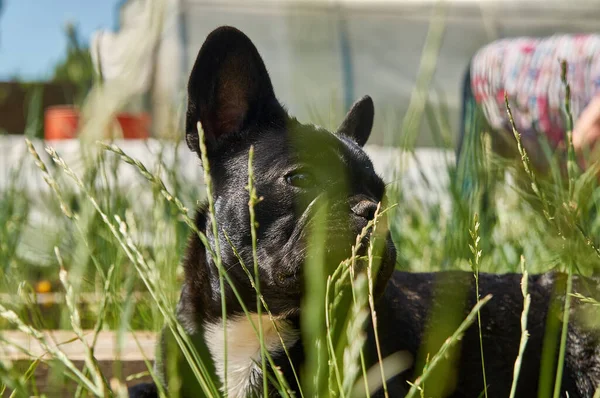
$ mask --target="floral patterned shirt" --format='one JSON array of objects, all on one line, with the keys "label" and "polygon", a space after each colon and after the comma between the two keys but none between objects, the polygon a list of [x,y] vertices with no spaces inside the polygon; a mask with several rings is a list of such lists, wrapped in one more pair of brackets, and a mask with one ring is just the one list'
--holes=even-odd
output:
[{"label": "floral patterned shirt", "polygon": [[600,94],[600,35],[557,35],[542,39],[532,38],[504,39],[492,43],[479,50],[471,61],[471,88],[476,101],[481,107],[491,128],[497,131],[512,132],[503,97],[507,94],[517,129],[525,140],[537,140],[537,134],[545,134],[551,146],[555,147],[564,140],[566,127],[566,116],[564,112],[565,96],[565,88],[561,80],[561,60],[566,60],[568,65],[567,78],[571,88],[571,104],[574,121],[594,96]]}]

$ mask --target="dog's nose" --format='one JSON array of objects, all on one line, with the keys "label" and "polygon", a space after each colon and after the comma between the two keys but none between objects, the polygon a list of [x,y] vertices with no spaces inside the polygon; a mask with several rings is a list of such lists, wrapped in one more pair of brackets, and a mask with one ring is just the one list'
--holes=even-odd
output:
[{"label": "dog's nose", "polygon": [[372,200],[364,199],[359,201],[351,208],[352,212],[358,216],[365,218],[368,220],[372,220],[374,218],[377,208],[378,204]]}]

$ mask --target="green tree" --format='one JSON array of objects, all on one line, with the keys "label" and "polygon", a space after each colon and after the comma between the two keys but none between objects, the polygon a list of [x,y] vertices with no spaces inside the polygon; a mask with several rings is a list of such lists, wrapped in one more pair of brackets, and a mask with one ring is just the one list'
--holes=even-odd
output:
[{"label": "green tree", "polygon": [[88,47],[81,39],[76,24],[68,23],[65,28],[65,33],[67,36],[67,51],[65,56],[55,67],[51,81],[73,84],[77,90],[75,101],[76,104],[80,104],[88,93],[93,83],[95,74],[90,52]]}]

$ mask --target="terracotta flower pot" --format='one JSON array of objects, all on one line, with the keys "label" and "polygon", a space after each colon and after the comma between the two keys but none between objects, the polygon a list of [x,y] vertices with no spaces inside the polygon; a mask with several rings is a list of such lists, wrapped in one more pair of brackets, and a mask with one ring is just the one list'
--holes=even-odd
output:
[{"label": "terracotta flower pot", "polygon": [[[45,112],[44,123],[44,136],[45,140],[58,140],[73,139],[77,137],[80,116],[78,109],[72,106],[56,106],[47,108]],[[149,134],[151,122],[150,114],[144,113],[134,114],[132,113],[120,113],[116,115],[114,128],[108,129],[106,135],[108,137],[128,139],[145,139],[149,138]]]},{"label": "terracotta flower pot", "polygon": [[119,113],[116,117],[118,123],[122,131],[124,139],[145,139],[149,138],[150,123],[151,121],[150,116],[146,113],[135,114],[127,113]]},{"label": "terracotta flower pot", "polygon": [[76,137],[79,120],[79,114],[76,108],[69,106],[54,106],[46,109],[44,117],[44,136],[45,140],[57,140],[72,139]]}]

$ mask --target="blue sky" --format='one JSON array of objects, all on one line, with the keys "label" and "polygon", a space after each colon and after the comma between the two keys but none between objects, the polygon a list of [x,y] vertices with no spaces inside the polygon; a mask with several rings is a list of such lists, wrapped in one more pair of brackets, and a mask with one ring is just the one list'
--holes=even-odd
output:
[{"label": "blue sky", "polygon": [[53,66],[61,59],[65,52],[66,44],[64,29],[64,24],[70,21],[78,23],[81,36],[88,42],[91,34],[99,28],[114,29],[116,24],[118,0],[2,0],[3,8],[0,14],[0,81],[16,76],[27,80],[47,78],[51,73]]}]

